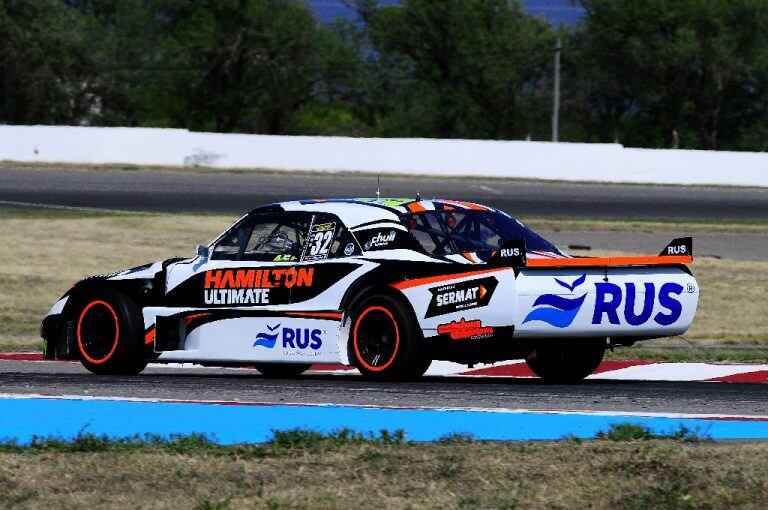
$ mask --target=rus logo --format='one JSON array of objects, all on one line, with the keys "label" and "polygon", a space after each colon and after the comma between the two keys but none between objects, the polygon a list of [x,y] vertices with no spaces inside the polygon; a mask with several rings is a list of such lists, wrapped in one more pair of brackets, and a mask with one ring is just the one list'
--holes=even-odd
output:
[{"label": "rus logo", "polygon": [[[595,287],[595,304],[591,322],[596,325],[606,323],[618,325],[623,322],[631,326],[640,326],[652,320],[658,325],[667,326],[674,324],[682,314],[682,304],[675,296],[680,295],[684,289],[681,285],[671,282],[663,283],[657,291],[655,283],[643,282],[643,292],[639,291],[635,283],[627,282],[623,286],[606,282],[596,282]],[[568,298],[555,294],[543,294],[535,300],[532,311],[523,319],[523,324],[533,321],[542,321],[558,328],[564,328],[571,325],[584,303],[588,293],[584,292],[581,296]],[[572,292],[586,281],[586,275],[582,275],[571,284],[555,279],[558,284]],[[660,306],[660,310],[653,314],[657,302]],[[638,311],[637,303],[641,298],[643,302]]]},{"label": "rus logo", "polygon": [[684,245],[679,245],[677,246],[668,246],[666,249],[666,254],[669,255],[682,255],[687,254],[687,247]]},{"label": "rus logo", "polygon": [[[543,294],[536,299],[533,305],[534,309],[523,319],[523,324],[533,321],[542,321],[558,328],[564,328],[570,325],[574,320],[585,300],[587,293],[574,298],[566,298],[556,294]],[[559,279],[555,278],[555,282],[573,293],[577,287],[581,286],[586,280],[586,274],[583,274],[570,284]]]},{"label": "rus logo", "polygon": [[610,324],[620,324],[619,307],[624,301],[624,308],[623,317],[627,324],[637,326],[647,323],[651,318],[656,300],[665,310],[653,314],[653,322],[663,326],[669,326],[678,320],[682,313],[682,303],[673,296],[682,294],[684,289],[681,285],[670,282],[661,285],[657,295],[655,284],[648,282],[644,283],[643,305],[639,312],[637,312],[636,302],[638,298],[637,286],[633,283],[625,283],[624,290],[618,284],[599,282],[596,286],[596,301],[592,320],[592,324],[602,324],[605,317]]},{"label": "rus logo", "polygon": [[281,324],[279,323],[273,326],[267,325],[267,332],[261,332],[256,336],[253,347],[261,346],[270,349],[274,348],[277,342],[278,338],[281,338],[283,348],[306,350],[304,349],[318,350],[322,345],[322,339],[323,331],[319,329],[305,328],[296,328],[284,327],[280,330]]}]

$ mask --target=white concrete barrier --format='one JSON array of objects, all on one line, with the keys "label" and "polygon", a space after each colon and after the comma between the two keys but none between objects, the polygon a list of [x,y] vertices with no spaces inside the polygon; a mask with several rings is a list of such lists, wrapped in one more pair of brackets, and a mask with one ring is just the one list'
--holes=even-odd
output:
[{"label": "white concrete barrier", "polygon": [[75,127],[63,126],[0,126],[0,160],[82,164],[104,164],[117,163],[141,165],[204,166],[227,168],[264,168],[284,170],[349,171],[454,176],[475,176],[578,181],[758,186],[768,186],[768,153],[724,152],[710,151],[629,149],[617,144],[581,144],[540,142],[422,139],[387,139],[198,133],[180,129]]}]

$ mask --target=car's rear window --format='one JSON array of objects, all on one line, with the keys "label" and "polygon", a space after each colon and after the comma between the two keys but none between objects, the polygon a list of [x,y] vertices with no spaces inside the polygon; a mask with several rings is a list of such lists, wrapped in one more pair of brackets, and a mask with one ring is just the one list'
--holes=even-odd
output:
[{"label": "car's rear window", "polygon": [[557,247],[514,219],[499,212],[493,211],[459,210],[437,211],[410,213],[403,216],[403,222],[413,236],[422,246],[426,252],[437,255],[494,250],[498,249],[506,241],[512,239],[525,239],[527,250],[561,253]]}]

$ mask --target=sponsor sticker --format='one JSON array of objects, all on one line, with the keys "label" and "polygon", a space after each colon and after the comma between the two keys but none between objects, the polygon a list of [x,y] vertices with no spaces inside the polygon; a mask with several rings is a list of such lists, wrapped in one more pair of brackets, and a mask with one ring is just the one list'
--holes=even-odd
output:
[{"label": "sponsor sticker", "polygon": [[[613,325],[626,324],[632,326],[640,326],[650,322],[663,326],[671,326],[682,316],[682,304],[677,297],[685,291],[684,287],[674,282],[664,283],[658,287],[653,282],[643,282],[641,289],[634,282],[628,282],[622,285],[608,282],[595,282],[595,301],[591,323],[597,325],[608,323]],[[573,297],[565,297],[559,294],[542,294],[534,301],[532,309],[524,319],[523,324],[534,321],[544,322],[557,328],[565,328],[571,325],[584,304],[587,294],[586,289],[577,290],[586,280],[586,273],[569,282],[555,278],[556,283],[569,291]],[[659,311],[653,315],[654,308]]]},{"label": "sponsor sticker", "polygon": [[309,356],[317,356],[321,353],[316,352],[322,347],[324,337],[326,332],[320,329],[283,326],[281,322],[273,325],[267,324],[265,328],[256,335],[253,344],[253,348],[282,349],[282,354],[288,356],[296,355]]},{"label": "sponsor sticker", "polygon": [[483,327],[481,320],[474,320],[466,321],[463,317],[461,320],[439,325],[437,329],[439,335],[448,335],[453,340],[477,340],[491,337],[494,333],[494,327]]},{"label": "sponsor sticker", "polygon": [[373,237],[370,240],[366,242],[364,247],[366,251],[370,250],[373,248],[380,248],[385,247],[396,240],[396,230],[390,230],[389,233],[384,233],[380,231]]},{"label": "sponsor sticker", "polygon": [[336,227],[336,222],[325,223],[313,225],[308,236],[308,243],[302,261],[322,260],[328,258],[333,240]]},{"label": "sponsor sticker", "polygon": [[533,321],[539,321],[547,323],[558,328],[564,328],[570,326],[584,303],[587,293],[585,289],[576,290],[586,281],[586,274],[582,274],[571,282],[568,282],[554,277],[555,282],[561,287],[565,288],[572,294],[579,294],[573,297],[565,297],[559,294],[543,294],[536,299],[533,305],[533,310],[523,319],[523,324]]},{"label": "sponsor sticker", "polygon": [[351,256],[354,253],[355,247],[353,243],[349,243],[345,246],[344,250],[344,254],[347,256]]},{"label": "sponsor sticker", "polygon": [[298,268],[292,267],[287,269],[283,268],[255,269],[236,269],[210,270],[205,273],[204,284],[204,302],[210,305],[257,304],[270,304],[270,288],[289,289],[297,287],[309,287],[313,286],[314,268]]},{"label": "sponsor sticker", "polygon": [[463,310],[487,306],[499,281],[494,277],[487,277],[479,279],[445,285],[429,289],[432,294],[432,298],[427,309],[425,318],[441,315]]},{"label": "sponsor sticker", "polygon": [[500,257],[506,258],[513,257],[517,257],[521,256],[522,252],[522,250],[518,247],[514,247],[512,248],[502,248],[500,251]]}]

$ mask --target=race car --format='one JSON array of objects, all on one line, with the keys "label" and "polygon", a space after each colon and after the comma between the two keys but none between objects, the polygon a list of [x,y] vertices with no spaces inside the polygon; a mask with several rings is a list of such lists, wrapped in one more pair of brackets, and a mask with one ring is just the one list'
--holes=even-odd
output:
[{"label": "race car", "polygon": [[692,262],[692,238],[674,239],[658,257],[576,257],[568,255],[506,213],[488,206],[456,200],[418,199],[314,199],[271,204],[253,209],[207,246],[198,246],[196,257],[167,259],[111,274],[89,277],[77,283],[53,306],[41,324],[47,359],[78,359],[94,374],[138,374],[150,363],[184,362],[212,366],[252,366],[270,377],[296,377],[314,364],[354,365],[366,378],[391,380],[420,378],[435,359],[470,365],[523,358],[537,375],[548,381],[567,382],[582,380],[597,368],[607,347],[684,333],[693,321],[700,288],[686,264]]}]

